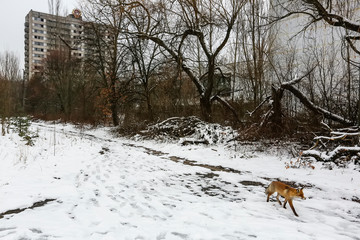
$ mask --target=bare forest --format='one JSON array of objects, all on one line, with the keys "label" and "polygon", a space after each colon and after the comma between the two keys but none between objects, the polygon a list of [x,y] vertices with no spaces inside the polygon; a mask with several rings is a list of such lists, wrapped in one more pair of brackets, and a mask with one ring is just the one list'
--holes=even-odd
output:
[{"label": "bare forest", "polygon": [[[127,131],[140,129],[149,124],[159,122],[171,117],[197,116],[204,121],[230,125],[242,132],[242,138],[293,137],[312,136],[325,128],[358,126],[360,121],[360,50],[357,42],[360,38],[360,24],[355,20],[359,14],[360,1],[322,0],[271,1],[255,0],[193,0],[155,0],[151,1],[111,0],[83,0],[80,4],[86,32],[80,40],[89,46],[89,52],[85,58],[77,58],[69,54],[72,49],[71,43],[64,48],[51,51],[46,55],[42,72],[29,79],[22,77],[18,58],[10,52],[0,53],[0,114],[2,123],[10,117],[27,115],[46,120],[62,119],[61,121],[119,126]],[[51,14],[59,14],[60,1],[48,1]]]},{"label": "bare forest", "polygon": [[[61,0],[48,0],[49,13],[29,9],[22,31],[24,35],[24,67],[21,58],[11,51],[0,52],[0,197],[0,228],[1,239],[274,239],[360,239],[360,0],[78,0],[78,7],[71,12],[66,11]],[[19,1],[9,1],[1,6],[12,15]]]}]

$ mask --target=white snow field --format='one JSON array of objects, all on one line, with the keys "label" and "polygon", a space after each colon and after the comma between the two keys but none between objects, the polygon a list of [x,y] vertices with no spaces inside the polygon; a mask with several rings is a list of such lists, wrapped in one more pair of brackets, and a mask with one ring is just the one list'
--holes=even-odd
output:
[{"label": "white snow field", "polygon": [[[220,146],[205,146],[201,145],[183,146],[173,143],[157,143],[153,141],[135,141],[112,136],[108,128],[86,129],[78,129],[71,125],[54,124],[42,122],[33,122],[31,129],[39,134],[34,146],[27,146],[15,132],[0,136],[0,239],[22,240],[35,239],[87,239],[226,239],[230,240],[241,239],[360,239],[360,172],[352,165],[342,168],[327,169],[315,163],[315,168],[285,169],[285,163],[292,159],[278,153],[254,152],[240,146],[236,151]],[[304,187],[305,200],[295,200],[294,205],[299,217],[295,217],[290,208],[284,209],[275,200],[275,195],[270,202],[266,202],[265,189],[270,182],[277,179],[295,183]]]}]

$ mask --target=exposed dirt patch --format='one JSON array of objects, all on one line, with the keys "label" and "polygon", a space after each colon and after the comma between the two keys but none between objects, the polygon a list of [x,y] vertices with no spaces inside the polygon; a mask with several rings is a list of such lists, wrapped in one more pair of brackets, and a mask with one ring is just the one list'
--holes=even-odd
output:
[{"label": "exposed dirt patch", "polygon": [[222,199],[226,199],[232,202],[236,201],[237,202],[244,201],[244,199],[241,195],[238,186],[230,182],[222,181],[219,175],[213,172],[207,173],[198,173],[193,174],[182,174],[177,176],[178,179],[180,179],[181,185],[187,188],[194,195],[199,197],[203,197],[205,193],[205,195],[216,198]]},{"label": "exposed dirt patch", "polygon": [[217,166],[205,164],[201,164],[194,161],[179,157],[175,156],[169,156],[168,159],[170,159],[172,161],[182,163],[185,165],[186,165],[205,168],[210,170],[213,171],[227,172],[239,174],[248,173],[248,172],[236,170],[236,169],[225,167],[219,165]]},{"label": "exposed dirt patch", "polygon": [[[203,187],[202,186],[201,191],[210,196],[217,196],[221,195],[222,197],[226,196],[224,195],[229,193],[226,192],[218,186],[214,185],[208,185],[210,186]],[[219,194],[219,192],[223,192],[226,194]]]},{"label": "exposed dirt patch", "polygon": [[350,199],[342,197],[344,198],[342,198],[343,200],[352,201],[360,204],[360,198],[359,198],[355,196],[354,196]]},{"label": "exposed dirt patch", "polygon": [[7,215],[13,214],[17,214],[29,209],[32,209],[44,206],[45,205],[50,202],[57,200],[55,199],[44,199],[46,200],[35,202],[32,206],[25,208],[21,208],[9,210],[3,213],[0,213],[0,219],[4,218]]},{"label": "exposed dirt patch", "polygon": [[[146,147],[133,144],[125,144],[126,146],[144,149],[149,155],[153,155],[162,157],[164,159],[190,166],[204,168],[212,171],[209,173],[201,173],[197,172],[196,175],[202,179],[212,179],[224,185],[232,184],[225,181],[221,181],[218,174],[214,172],[223,172],[239,174],[249,174],[249,171],[242,171],[228,167],[224,167],[220,165],[216,166],[212,165],[199,163],[196,161],[176,156],[170,156],[166,153]],[[227,194],[232,195],[237,195],[239,192],[231,193],[225,190],[218,186],[208,183],[204,186],[201,186],[201,191],[210,196],[219,196],[219,195],[223,197]],[[294,181],[283,180],[278,178],[270,178],[265,177],[261,178],[270,182],[273,181],[280,181],[292,187],[297,188],[317,188],[313,185],[308,183],[298,183]],[[268,185],[261,182],[244,180],[239,183],[245,186],[261,187],[266,188]],[[356,198],[353,198],[353,201],[360,202],[360,199]],[[190,189],[191,184],[187,185],[184,185]],[[237,196],[236,200],[240,200]]]},{"label": "exposed dirt patch", "polygon": [[204,174],[205,173],[198,173],[198,172],[195,174],[203,178],[210,178],[219,177],[219,175],[212,172]]},{"label": "exposed dirt patch", "polygon": [[123,144],[126,146],[137,148],[141,148],[147,151],[145,152],[148,153],[150,155],[160,156],[167,155],[166,153],[156,150],[142,146],[140,146],[133,144]]},{"label": "exposed dirt patch", "polygon": [[350,199],[354,202],[360,203],[360,198],[359,198],[355,196],[352,197],[354,198]]},{"label": "exposed dirt patch", "polygon": [[234,173],[241,174],[245,173],[249,173],[250,172],[240,171],[232,168],[224,167],[219,165],[217,166],[197,163],[196,161],[183,158],[175,156],[167,156],[167,154],[166,153],[142,146],[140,146],[132,144],[123,144],[126,146],[145,149],[144,150],[150,155],[160,156],[164,156],[163,159],[168,159],[172,161],[186,165],[205,168],[208,169],[212,171],[217,171]]},{"label": "exposed dirt patch", "polygon": [[240,182],[242,185],[249,186],[258,186],[265,187],[265,184],[261,183],[262,182],[250,181],[242,181]]},{"label": "exposed dirt patch", "polygon": [[110,151],[110,149],[106,147],[102,147],[102,148],[103,149],[98,152],[102,155],[105,154],[105,153]]}]

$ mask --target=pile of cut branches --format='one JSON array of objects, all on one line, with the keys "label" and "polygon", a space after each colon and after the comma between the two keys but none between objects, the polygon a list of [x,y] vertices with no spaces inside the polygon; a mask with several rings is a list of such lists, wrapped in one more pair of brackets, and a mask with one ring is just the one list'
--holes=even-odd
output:
[{"label": "pile of cut branches", "polygon": [[230,127],[222,126],[218,124],[208,123],[205,122],[196,117],[192,116],[193,117],[175,117],[167,119],[161,122],[147,127],[147,129],[140,132],[137,136],[138,138],[147,139],[153,139],[163,141],[179,141],[182,145],[193,144],[209,144],[226,143],[237,136],[237,132]]},{"label": "pile of cut branches", "polygon": [[360,131],[359,127],[352,127],[333,130],[324,123],[322,124],[330,130],[328,136],[316,136],[314,139],[314,145],[309,149],[301,153],[301,158],[313,158],[318,161],[327,163],[328,162],[332,162],[338,165],[351,162],[352,160],[356,164],[360,164],[360,150],[359,141]]}]

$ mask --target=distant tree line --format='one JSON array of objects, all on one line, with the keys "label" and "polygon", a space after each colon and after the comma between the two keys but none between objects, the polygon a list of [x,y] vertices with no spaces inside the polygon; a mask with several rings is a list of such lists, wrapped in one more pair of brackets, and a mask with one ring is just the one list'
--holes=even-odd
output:
[{"label": "distant tree line", "polygon": [[5,125],[9,118],[13,116],[18,115],[24,112],[24,81],[22,81],[19,65],[19,60],[16,55],[10,52],[0,53],[0,120],[2,128],[1,132],[4,136],[5,132]]},{"label": "distant tree line", "polygon": [[[196,115],[207,121],[220,122],[239,127],[252,127],[256,134],[268,128],[272,133],[306,131],[323,121],[345,125],[357,124],[360,118],[359,103],[360,82],[359,65],[352,56],[360,53],[356,47],[360,25],[345,19],[351,19],[355,6],[360,6],[358,1],[311,1],[307,0],[287,1],[280,0],[272,1],[270,5],[260,0],[195,0],[157,0],[149,1],[113,0],[85,0],[81,10],[86,21],[84,40],[88,49],[86,57],[82,59],[69,55],[70,47],[51,51],[44,61],[44,70],[25,83],[21,78],[17,59],[12,53],[2,53],[0,60],[0,116],[5,117],[21,114],[29,114],[39,118],[92,123],[96,124],[131,125],[162,120],[169,117]],[[302,14],[303,26],[298,35],[290,39],[288,46],[280,45],[277,33],[279,21],[283,22],[295,14]],[[319,47],[316,33],[318,24],[342,28],[343,41],[340,47],[330,40],[328,45]],[[300,55],[296,47],[300,35],[303,48]],[[269,7],[276,10],[269,12]]]}]

